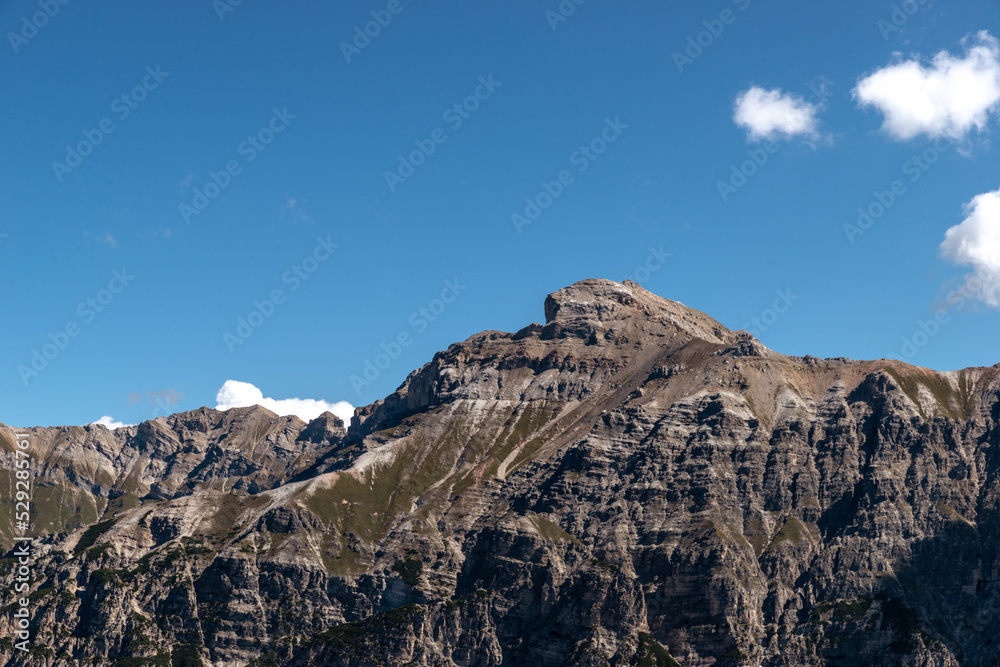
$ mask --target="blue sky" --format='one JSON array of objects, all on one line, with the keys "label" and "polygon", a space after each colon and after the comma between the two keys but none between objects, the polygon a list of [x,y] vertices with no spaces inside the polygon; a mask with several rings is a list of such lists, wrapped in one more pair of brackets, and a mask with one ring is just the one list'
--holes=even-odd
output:
[{"label": "blue sky", "polygon": [[[998,170],[997,106],[980,80],[960,91],[962,65],[991,77],[1000,6],[992,1],[901,3],[863,1],[766,3],[755,0],[586,2],[303,2],[280,10],[261,2],[95,3],[16,0],[1,6],[0,85],[4,93],[0,225],[5,310],[0,422],[21,426],[88,423],[106,415],[130,423],[218,402],[215,394],[230,379],[252,384],[268,399],[312,399],[363,405],[384,396],[437,351],[482,329],[514,331],[542,317],[544,295],[583,278],[634,279],[649,290],[706,312],[731,328],[751,327],[766,345],[787,354],[900,359],[944,370],[1000,362],[995,284]],[[849,226],[887,193],[893,202],[858,235]],[[922,116],[905,102],[915,89],[928,95]],[[947,230],[960,226],[949,251],[941,248]],[[982,279],[952,301],[971,273]],[[255,389],[231,383],[234,401]]]}]

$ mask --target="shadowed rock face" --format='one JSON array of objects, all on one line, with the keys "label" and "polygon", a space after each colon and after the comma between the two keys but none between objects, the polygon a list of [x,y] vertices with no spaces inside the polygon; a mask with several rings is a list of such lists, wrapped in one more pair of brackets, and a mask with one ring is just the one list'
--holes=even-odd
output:
[{"label": "shadowed rock face", "polygon": [[[545,301],[545,321],[512,333],[485,331],[440,353],[385,399],[357,410],[349,431],[331,414],[308,424],[258,408],[184,413],[111,432],[99,426],[27,430],[37,464],[34,531],[41,539],[33,591],[35,653],[24,657],[0,642],[0,662],[14,665],[151,664],[288,665],[993,665],[1000,661],[1000,431],[1000,366],[941,373],[896,362],[786,357],[684,305],[655,296],[634,284],[588,279],[553,294]],[[0,539],[10,546],[12,507],[0,513]],[[0,445],[10,450],[14,430],[0,428]],[[16,577],[9,560],[0,570],[9,587]],[[10,614],[0,617],[0,629],[9,637]]]}]

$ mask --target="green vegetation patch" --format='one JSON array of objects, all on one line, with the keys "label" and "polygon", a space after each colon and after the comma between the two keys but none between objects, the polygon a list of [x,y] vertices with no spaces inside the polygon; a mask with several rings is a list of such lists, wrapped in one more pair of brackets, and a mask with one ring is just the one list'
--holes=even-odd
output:
[{"label": "green vegetation patch", "polygon": [[119,583],[128,579],[130,573],[126,570],[101,568],[92,572],[91,578],[105,584],[112,583]]},{"label": "green vegetation patch", "polygon": [[927,418],[919,400],[920,386],[925,387],[933,397],[941,411],[948,417],[958,420],[967,420],[972,410],[972,385],[964,372],[960,375],[957,392],[951,385],[946,378],[936,373],[930,374],[914,369],[898,370],[888,366],[883,369],[894,380],[917,407],[922,417]]},{"label": "green vegetation patch", "polygon": [[366,543],[375,543],[387,534],[394,517],[411,513],[413,501],[450,475],[456,463],[463,454],[472,434],[457,428],[445,428],[443,436],[433,441],[417,436],[407,440],[389,461],[374,465],[361,474],[345,472],[329,488],[313,488],[303,503],[304,507],[325,522],[334,526],[340,536],[352,536]]},{"label": "green vegetation patch", "polygon": [[277,654],[270,651],[265,653],[258,658],[248,663],[247,667],[280,667]]},{"label": "green vegetation patch", "polygon": [[151,552],[143,556],[137,563],[135,568],[130,573],[130,578],[140,574],[147,574],[150,570],[150,565],[154,554]]},{"label": "green vegetation patch", "polygon": [[266,498],[261,494],[244,497],[239,497],[228,493],[218,492],[212,494],[212,499],[217,505],[217,511],[210,516],[204,518],[198,525],[198,531],[213,539],[218,539],[234,528],[243,512],[248,508],[255,508],[266,502]]},{"label": "green vegetation patch", "polygon": [[660,644],[648,633],[638,632],[639,641],[639,645],[637,654],[639,667],[680,667],[679,663],[676,662],[665,648]]},{"label": "green vegetation patch", "polygon": [[[99,519],[99,507],[93,496],[86,491],[65,482],[52,483],[39,479],[34,489],[31,518],[32,528],[35,533],[40,535],[73,531],[82,526],[94,524]],[[13,545],[12,525],[14,514],[14,471],[10,469],[0,469],[0,542],[8,549]]]},{"label": "green vegetation patch", "polygon": [[951,520],[974,528],[973,524],[943,499],[939,499],[936,504],[936,507],[939,512]]},{"label": "green vegetation patch", "polygon": [[810,614],[811,619],[815,621],[820,619],[824,616],[832,611],[836,620],[840,622],[846,622],[859,619],[864,617],[872,605],[872,601],[869,597],[851,600],[824,601],[816,604]]},{"label": "green vegetation patch", "polygon": [[423,567],[423,563],[419,560],[407,559],[402,561],[398,561],[393,565],[392,570],[398,573],[403,581],[411,586],[416,586],[420,581],[420,577]]},{"label": "green vegetation patch", "polygon": [[850,601],[839,601],[835,604],[834,609],[836,616],[843,619],[855,619],[863,617],[871,606],[871,599],[858,599]]},{"label": "green vegetation patch", "polygon": [[[485,477],[492,478],[497,474],[500,464],[505,460],[533,434],[547,426],[560,409],[560,405],[550,405],[545,401],[531,401],[524,405],[520,413],[512,416],[505,425],[490,454],[491,462]],[[508,473],[512,471],[529,458],[545,443],[541,438],[535,438],[525,446],[510,467]]]},{"label": "green vegetation patch", "polygon": [[138,496],[134,493],[127,493],[109,501],[106,511],[114,515],[141,506],[141,502]]},{"label": "green vegetation patch", "polygon": [[111,543],[104,543],[90,549],[87,553],[88,558],[95,561],[101,559],[109,549],[113,549]]},{"label": "green vegetation patch", "polygon": [[115,667],[171,667],[171,656],[167,653],[158,652],[155,657],[124,657],[120,658],[114,663]]},{"label": "green vegetation patch", "polygon": [[199,642],[188,642],[190,643],[179,644],[174,646],[171,652],[171,667],[203,667],[204,664],[200,656],[200,652],[203,645]]},{"label": "green vegetation patch", "polygon": [[755,556],[759,558],[771,541],[761,518],[757,517],[753,517],[745,522],[744,533],[744,538],[750,544],[754,551]]},{"label": "green vegetation patch", "polygon": [[599,568],[612,573],[617,573],[621,570],[619,567],[609,562],[601,560],[593,559],[590,561],[593,565]]},{"label": "green vegetation patch", "polygon": [[772,541],[768,548],[779,546],[783,543],[788,543],[794,545],[798,545],[804,540],[808,540],[810,536],[810,529],[806,524],[796,517],[789,517]]},{"label": "green vegetation patch", "polygon": [[357,650],[367,645],[374,636],[397,632],[412,623],[412,617],[418,612],[422,613],[422,605],[412,604],[378,613],[362,621],[348,623],[335,626],[314,635],[305,645],[313,647],[328,646],[344,651]]},{"label": "green vegetation patch", "polygon": [[91,548],[96,542],[98,538],[112,528],[115,522],[113,518],[91,526],[86,530],[74,548],[74,555],[78,556],[85,551]]},{"label": "green vegetation patch", "polygon": [[363,645],[369,628],[362,622],[351,622],[330,628],[314,636],[312,641],[313,645],[326,645],[341,649],[357,648]]},{"label": "green vegetation patch", "polygon": [[54,588],[50,587],[45,588],[41,588],[35,591],[28,596],[28,600],[37,600],[47,596],[54,592]]},{"label": "green vegetation patch", "polygon": [[547,441],[545,438],[539,437],[533,439],[523,447],[520,453],[511,465],[508,471],[508,475],[532,459]]},{"label": "green vegetation patch", "polygon": [[579,545],[582,543],[559,526],[545,518],[537,515],[530,515],[528,517],[541,537],[546,540],[552,542],[560,542],[567,541]]},{"label": "green vegetation patch", "polygon": [[716,538],[735,547],[741,547],[753,549],[753,545],[744,537],[739,528],[723,521],[712,519],[710,523]]},{"label": "green vegetation patch", "polygon": [[[123,580],[130,580],[134,578],[138,575],[144,575],[150,572],[161,572],[169,569],[187,556],[186,550],[182,547],[178,548],[176,546],[169,551],[165,552],[150,552],[140,558],[133,570],[129,571],[123,576]],[[154,561],[157,555],[164,555],[161,559]]]}]

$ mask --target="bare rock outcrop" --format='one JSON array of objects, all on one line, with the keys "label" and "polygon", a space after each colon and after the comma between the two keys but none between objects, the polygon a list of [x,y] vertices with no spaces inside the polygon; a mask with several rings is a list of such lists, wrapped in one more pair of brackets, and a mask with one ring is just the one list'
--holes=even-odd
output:
[{"label": "bare rock outcrop", "polygon": [[[590,279],[556,292],[545,301],[545,320],[512,333],[485,331],[440,352],[385,399],[357,410],[349,429],[331,414],[307,424],[257,408],[195,411],[112,432],[97,426],[27,430],[42,461],[36,476],[37,578],[33,581],[32,654],[0,641],[0,662],[12,665],[406,665],[444,666],[547,665],[995,665],[1000,657],[1000,366],[941,373],[889,360],[865,361],[787,357],[677,302],[662,299],[633,284]],[[9,556],[0,570],[9,589],[16,578]],[[10,546],[11,526],[0,523],[0,537]],[[0,630],[9,636],[10,616],[0,617]]]}]

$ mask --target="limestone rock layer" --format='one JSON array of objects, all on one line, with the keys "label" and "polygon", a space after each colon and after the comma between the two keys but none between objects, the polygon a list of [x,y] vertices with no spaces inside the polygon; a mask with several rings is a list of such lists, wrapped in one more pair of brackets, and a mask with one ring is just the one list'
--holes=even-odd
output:
[{"label": "limestone rock layer", "polygon": [[[30,595],[32,650],[26,653],[0,639],[0,665],[326,665],[335,666],[770,665],[997,665],[1000,657],[1000,366],[941,373],[899,362],[786,357],[690,308],[651,294],[635,284],[588,279],[556,292],[544,301],[545,320],[513,333],[484,331],[439,353],[387,398],[357,410],[350,426],[328,413],[309,424],[256,407],[220,412],[204,408],[127,427],[0,428],[0,448],[12,452],[16,433],[27,433],[35,462],[32,534],[37,536]],[[0,538],[8,552],[0,564],[7,608],[0,618],[0,637],[12,637],[17,566],[13,556],[15,479],[12,465],[0,470]]]}]

